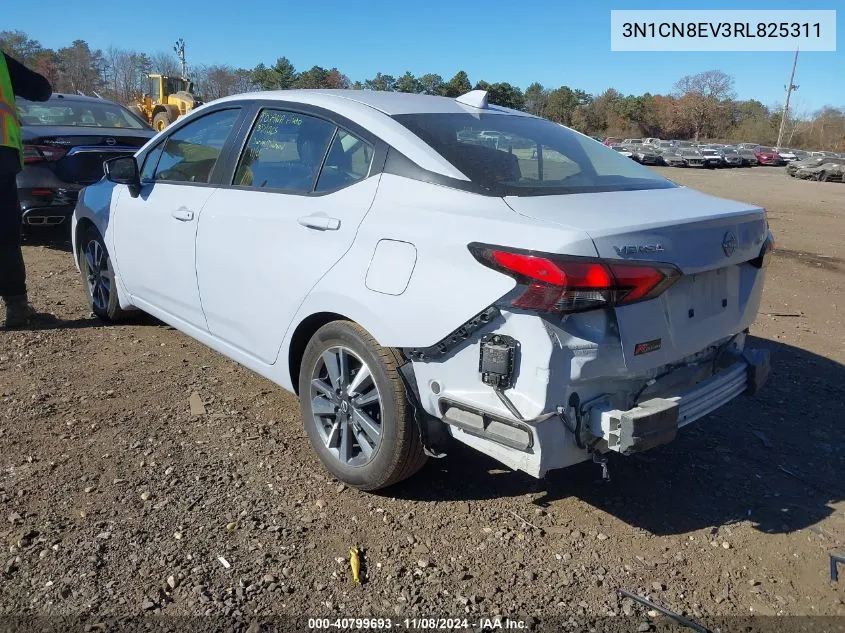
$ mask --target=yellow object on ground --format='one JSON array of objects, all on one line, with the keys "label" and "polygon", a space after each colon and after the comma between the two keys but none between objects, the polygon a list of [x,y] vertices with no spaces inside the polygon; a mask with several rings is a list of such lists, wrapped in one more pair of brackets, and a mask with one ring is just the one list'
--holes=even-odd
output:
[{"label": "yellow object on ground", "polygon": [[361,580],[360,579],[361,559],[357,547],[352,547],[350,550],[350,564],[352,572],[352,578],[354,583],[360,584]]}]

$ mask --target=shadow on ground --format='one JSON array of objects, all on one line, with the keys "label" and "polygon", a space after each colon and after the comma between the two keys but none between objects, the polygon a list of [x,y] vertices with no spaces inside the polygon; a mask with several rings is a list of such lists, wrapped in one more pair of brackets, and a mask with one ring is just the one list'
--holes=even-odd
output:
[{"label": "shadow on ground", "polygon": [[833,512],[829,504],[845,500],[845,435],[841,432],[845,413],[845,366],[798,348],[763,339],[751,338],[748,344],[772,350],[773,374],[762,392],[754,397],[741,397],[729,405],[681,431],[675,442],[638,456],[610,458],[611,482],[602,482],[598,465],[587,463],[550,473],[545,480],[537,481],[525,474],[507,471],[496,462],[465,447],[453,446],[445,459],[430,460],[422,474],[390,489],[390,496],[423,500],[483,500],[541,492],[535,503],[546,506],[566,497],[576,497],[628,523],[658,535],[677,534],[748,519],[766,533],[785,533],[812,526]]},{"label": "shadow on ground", "polygon": [[24,246],[44,247],[64,252],[70,253],[72,249],[69,226],[58,226],[24,230],[22,238],[22,242]]}]

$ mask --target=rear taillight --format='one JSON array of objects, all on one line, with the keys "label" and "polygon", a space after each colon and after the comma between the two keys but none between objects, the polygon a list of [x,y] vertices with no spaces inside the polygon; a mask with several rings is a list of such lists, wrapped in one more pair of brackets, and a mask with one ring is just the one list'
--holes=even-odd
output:
[{"label": "rear taillight", "polygon": [[67,152],[67,148],[62,147],[39,145],[23,145],[23,156],[25,164],[31,164],[41,162],[50,162],[57,161],[63,157]]},{"label": "rear taillight", "polygon": [[593,309],[625,305],[658,297],[682,275],[675,266],[659,263],[619,262],[581,257],[571,257],[475,244],[468,247],[478,261],[486,266],[512,277],[524,288],[512,302],[513,307],[544,312],[570,313]]},{"label": "rear taillight", "polygon": [[764,242],[759,255],[754,259],[749,262],[754,266],[760,268],[766,267],[770,262],[775,246],[774,236],[770,230]]}]

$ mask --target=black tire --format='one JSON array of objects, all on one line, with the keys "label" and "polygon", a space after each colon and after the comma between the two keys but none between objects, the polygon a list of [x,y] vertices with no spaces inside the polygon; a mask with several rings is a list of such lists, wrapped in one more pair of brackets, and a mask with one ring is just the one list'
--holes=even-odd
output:
[{"label": "black tire", "polygon": [[[84,231],[82,239],[78,247],[78,259],[82,277],[82,281],[90,309],[100,319],[109,322],[118,322],[124,320],[128,314],[119,305],[114,271],[110,257],[102,236],[96,228],[90,226]],[[97,285],[98,276],[101,285]]]},{"label": "black tire", "polygon": [[153,122],[152,126],[155,131],[159,132],[166,128],[172,121],[171,117],[167,111],[161,111],[153,116]]},{"label": "black tire", "polygon": [[[350,486],[370,491],[386,487],[410,477],[424,465],[426,458],[412,408],[407,399],[404,383],[398,369],[404,362],[396,350],[380,346],[364,328],[349,321],[334,321],[320,328],[311,339],[305,349],[298,378],[301,413],[305,429],[313,448],[327,469],[339,480]],[[342,348],[352,354],[350,363],[366,363],[379,397],[378,416],[380,439],[370,455],[365,458],[362,450],[355,459],[366,460],[359,464],[349,464],[333,453],[321,435],[313,408],[312,377],[326,376],[327,368],[323,355]],[[333,427],[341,415],[336,406],[336,413],[321,416],[321,424]],[[361,449],[360,426],[357,435],[349,425],[348,437]],[[323,384],[332,385],[331,381],[327,376]],[[350,382],[354,382],[355,374],[351,374],[350,370]],[[354,409],[352,401],[348,401],[350,411]]]}]

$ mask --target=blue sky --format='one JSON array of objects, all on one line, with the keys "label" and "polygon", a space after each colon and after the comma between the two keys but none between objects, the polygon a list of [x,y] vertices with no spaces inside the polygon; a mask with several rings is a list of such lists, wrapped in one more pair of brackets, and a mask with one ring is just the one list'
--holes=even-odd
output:
[{"label": "blue sky", "polygon": [[[610,51],[610,9],[838,9],[837,31],[842,34],[845,5],[841,0],[791,1],[710,0],[679,3],[661,0],[644,0],[639,3],[573,0],[544,0],[534,3],[494,0],[488,2],[375,0],[361,2],[260,0],[184,0],[154,9],[154,3],[77,0],[41,0],[32,3],[14,0],[14,9],[6,12],[6,29],[21,29],[48,47],[60,47],[79,37],[98,49],[113,46],[156,52],[170,50],[177,37],[186,39],[189,64],[224,64],[251,67],[262,61],[270,65],[283,54],[300,70],[316,65],[338,68],[353,80],[370,78],[378,71],[399,76],[407,70],[417,74],[436,72],[448,80],[459,68],[467,71],[471,81],[508,81],[523,88],[535,80],[550,88],[565,85],[596,93],[613,86],[624,93],[667,93],[682,75],[718,68],[732,75],[739,98],[757,98],[769,106],[782,101],[792,57],[790,52],[706,53],[639,53]],[[797,113],[808,113],[826,104],[845,107],[845,45],[840,35],[836,52],[805,52],[800,54],[795,83],[801,87],[792,98]]]}]

